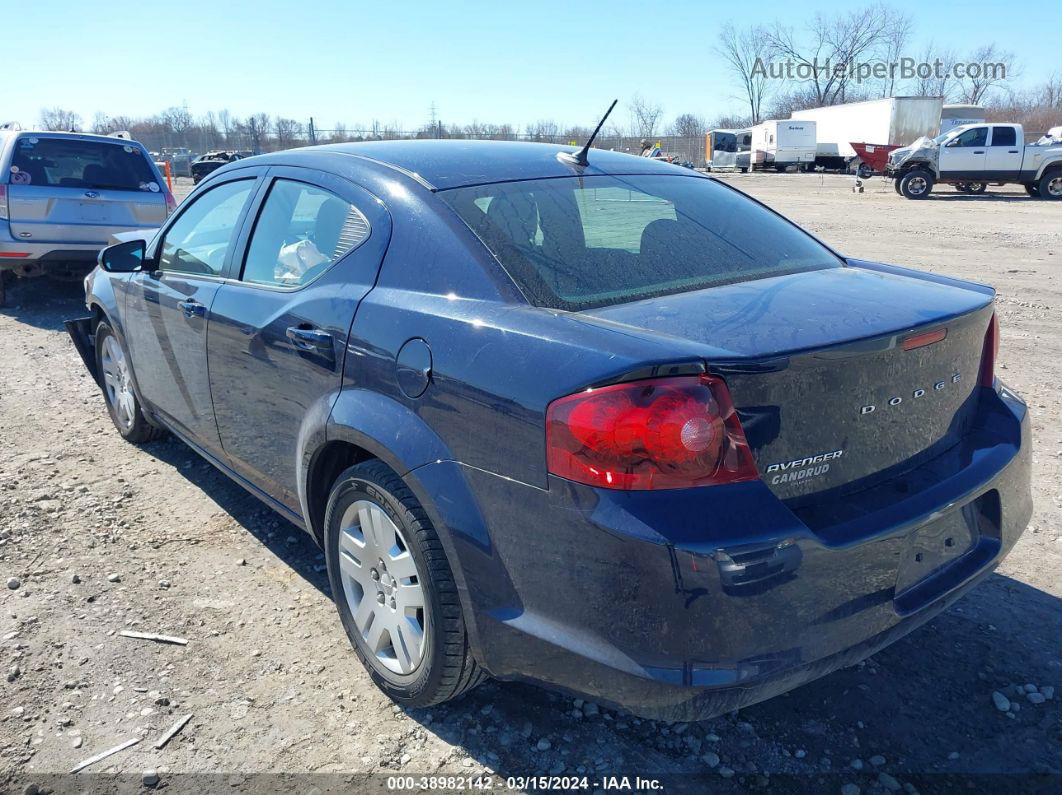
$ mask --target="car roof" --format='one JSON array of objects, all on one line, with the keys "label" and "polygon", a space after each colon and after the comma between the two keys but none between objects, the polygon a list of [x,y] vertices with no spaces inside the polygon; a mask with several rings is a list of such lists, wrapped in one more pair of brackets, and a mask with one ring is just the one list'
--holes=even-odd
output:
[{"label": "car roof", "polygon": [[357,156],[385,165],[411,175],[433,191],[498,182],[582,175],[633,174],[694,174],[689,170],[650,159],[602,149],[591,149],[588,155],[589,166],[581,170],[558,159],[558,153],[578,151],[578,147],[538,143],[501,141],[425,139],[336,144],[292,150],[261,156],[262,161],[281,161],[298,153],[301,162],[315,153],[325,156]]}]

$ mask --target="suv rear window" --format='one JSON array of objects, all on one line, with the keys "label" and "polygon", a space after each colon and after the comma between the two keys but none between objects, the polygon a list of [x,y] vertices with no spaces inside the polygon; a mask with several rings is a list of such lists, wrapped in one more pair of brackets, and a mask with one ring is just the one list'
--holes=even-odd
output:
[{"label": "suv rear window", "polygon": [[843,265],[830,251],[794,225],[737,192],[706,177],[662,176],[592,176],[512,182],[440,191],[438,195],[451,206],[494,255],[534,304],[575,311],[724,284]]},{"label": "suv rear window", "polygon": [[20,137],[16,143],[9,177],[12,184],[58,187],[158,191],[161,187],[141,148],[119,141],[115,143],[30,135]]}]

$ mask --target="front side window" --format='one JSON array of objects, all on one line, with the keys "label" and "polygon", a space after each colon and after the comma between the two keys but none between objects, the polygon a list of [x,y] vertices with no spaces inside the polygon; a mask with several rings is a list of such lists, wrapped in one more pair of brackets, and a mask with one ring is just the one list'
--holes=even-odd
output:
[{"label": "front side window", "polygon": [[245,206],[255,185],[255,179],[245,179],[222,184],[202,194],[183,212],[166,232],[160,249],[159,270],[210,275],[220,274]]},{"label": "front side window", "polygon": [[994,127],[992,135],[992,146],[1016,146],[1016,133],[1014,127]]},{"label": "front side window", "polygon": [[986,127],[977,127],[966,130],[959,135],[951,145],[958,147],[981,147],[986,145],[988,128]]},{"label": "front side window", "polygon": [[837,257],[800,229],[737,192],[705,177],[662,176],[595,176],[512,182],[440,191],[439,196],[451,206],[494,255],[534,304],[573,311],[788,273],[842,266]]},{"label": "front side window", "polygon": [[254,228],[243,269],[243,280],[251,283],[291,287],[296,287],[310,282],[337,261],[368,238],[370,229],[366,218],[352,204],[330,192],[310,184],[278,178],[272,185]]},{"label": "front side window", "polygon": [[109,142],[30,135],[22,135],[17,139],[11,163],[12,183],[20,185],[157,192],[162,189],[142,149],[127,142]]}]

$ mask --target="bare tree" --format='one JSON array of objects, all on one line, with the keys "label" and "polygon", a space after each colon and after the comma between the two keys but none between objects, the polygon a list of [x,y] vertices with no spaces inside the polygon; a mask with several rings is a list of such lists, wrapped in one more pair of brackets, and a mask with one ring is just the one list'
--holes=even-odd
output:
[{"label": "bare tree", "polygon": [[913,22],[909,16],[893,10],[888,10],[889,18],[886,23],[883,33],[881,48],[882,60],[889,65],[888,75],[882,80],[881,97],[895,96],[897,76],[896,69],[913,32]]},{"label": "bare tree", "polygon": [[1012,65],[1013,53],[997,50],[995,43],[979,47],[970,54],[962,69],[963,74],[956,77],[963,103],[980,104],[990,92],[1002,86],[1008,78],[1016,77],[1016,71]]},{"label": "bare tree", "polygon": [[645,99],[640,95],[635,95],[630,102],[630,107],[634,134],[646,139],[654,137],[657,132],[657,127],[664,111],[661,106]]},{"label": "bare tree", "polygon": [[304,128],[301,123],[293,119],[281,117],[277,117],[274,122],[274,129],[278,148],[285,149],[293,147],[301,138],[304,133]]},{"label": "bare tree", "polygon": [[729,68],[737,77],[741,91],[741,98],[748,104],[750,120],[757,124],[762,118],[762,106],[769,92],[768,75],[765,68],[772,52],[769,35],[762,27],[755,27],[739,32],[732,24],[728,23],[719,32],[717,50],[727,63]]},{"label": "bare tree", "polygon": [[176,137],[181,138],[194,125],[194,120],[187,107],[183,107],[173,106],[162,111],[159,115],[161,121],[173,132]]},{"label": "bare tree", "polygon": [[262,113],[250,115],[244,124],[247,137],[255,154],[261,152],[267,141],[270,124],[270,114]]},{"label": "bare tree", "polygon": [[678,116],[672,123],[669,129],[669,134],[677,136],[688,137],[695,137],[703,135],[708,129],[704,118],[692,114],[686,113]]},{"label": "bare tree", "polygon": [[560,127],[554,120],[540,120],[527,126],[527,131],[530,138],[533,141],[555,143],[560,131]]},{"label": "bare tree", "polygon": [[816,15],[803,38],[791,28],[777,23],[766,32],[767,39],[773,56],[785,58],[793,65],[797,79],[805,80],[812,88],[818,105],[829,105],[850,101],[849,86],[856,77],[858,65],[869,61],[892,38],[906,38],[895,33],[898,27],[910,26],[908,18],[885,5],[878,3],[835,16]]},{"label": "bare tree", "polygon": [[43,130],[56,131],[76,131],[81,129],[81,119],[80,115],[72,111],[56,107],[48,109],[42,109],[40,115],[40,125]]},{"label": "bare tree", "polygon": [[953,98],[957,89],[957,84],[953,77],[954,65],[957,59],[952,50],[936,51],[934,43],[930,41],[920,58],[920,64],[926,65],[916,75],[910,89],[912,94],[918,96],[940,96],[946,101]]}]

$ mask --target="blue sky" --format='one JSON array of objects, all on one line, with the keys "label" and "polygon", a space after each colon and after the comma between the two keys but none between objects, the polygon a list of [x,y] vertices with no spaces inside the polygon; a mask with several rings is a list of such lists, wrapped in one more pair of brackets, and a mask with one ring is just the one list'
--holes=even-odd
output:
[{"label": "blue sky", "polygon": [[[305,120],[311,116],[325,130],[338,121],[367,124],[374,119],[412,129],[426,122],[433,101],[443,122],[494,121],[523,125],[539,119],[591,125],[614,96],[624,102],[638,93],[663,105],[666,120],[686,111],[711,118],[742,109],[731,81],[714,50],[716,31],[730,16],[737,25],[778,20],[799,26],[796,7],[808,16],[852,6],[825,0],[810,4],[766,0],[753,4],[670,1],[659,3],[533,0],[482,2],[360,2],[340,0],[230,2],[193,0],[163,3],[53,0],[7,3],[19,12],[5,21],[4,78],[0,94],[0,119],[36,124],[42,106],[75,109],[87,123],[97,110],[114,115],[150,115],[168,106],[186,104],[194,114],[226,108],[238,116],[260,111]],[[1031,18],[1050,18],[1052,3],[1003,5],[987,0],[967,0],[959,10],[951,3],[892,3],[912,15],[918,33],[909,50],[919,56],[928,41],[963,52],[990,41],[1019,54],[1020,86],[1041,82],[1060,66],[1057,41],[1047,28],[1030,25]],[[630,114],[620,105],[617,120],[626,123]]]}]

